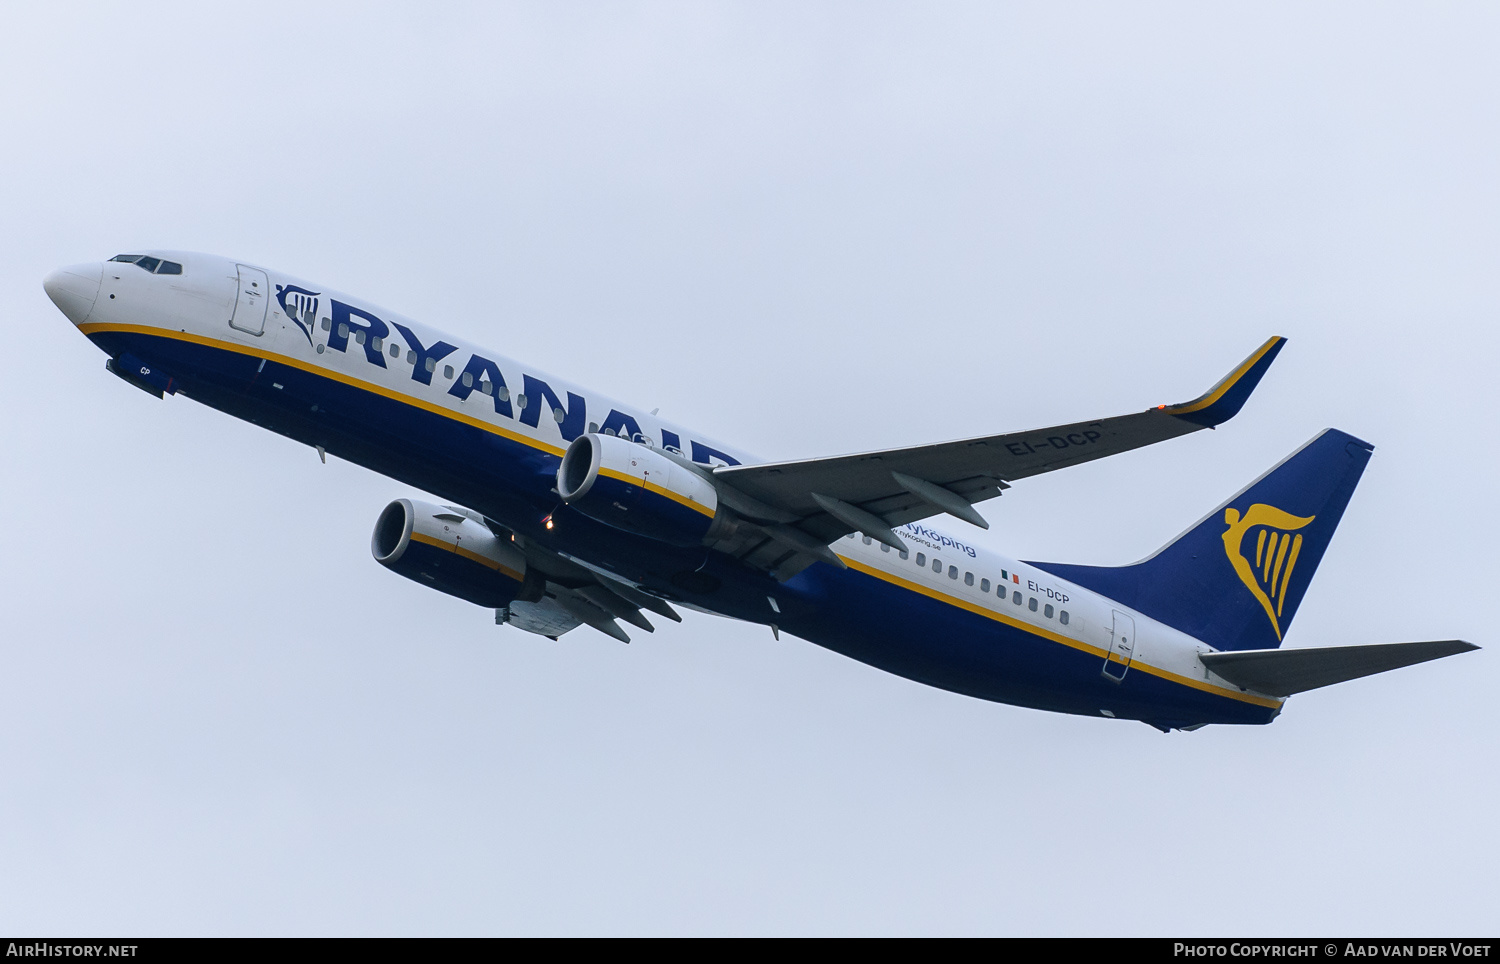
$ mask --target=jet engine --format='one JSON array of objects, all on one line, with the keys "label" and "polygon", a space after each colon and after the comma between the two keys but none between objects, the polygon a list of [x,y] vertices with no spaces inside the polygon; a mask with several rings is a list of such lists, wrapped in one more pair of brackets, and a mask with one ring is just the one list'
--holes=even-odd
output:
[{"label": "jet engine", "polygon": [[720,507],[717,490],[707,478],[661,451],[621,437],[590,433],[578,437],[568,447],[557,473],[557,490],[563,501],[586,516],[613,527],[676,545],[695,546],[710,541],[713,535],[732,524],[726,511]]},{"label": "jet engine", "polygon": [[371,549],[376,561],[401,575],[442,592],[488,608],[500,608],[525,595],[527,568],[523,554],[508,540],[499,537],[465,510],[399,498],[388,505],[379,516],[372,536]]}]

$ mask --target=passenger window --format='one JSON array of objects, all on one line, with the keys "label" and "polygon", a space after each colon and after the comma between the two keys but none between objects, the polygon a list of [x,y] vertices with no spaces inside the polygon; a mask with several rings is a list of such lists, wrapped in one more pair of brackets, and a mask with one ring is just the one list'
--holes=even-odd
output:
[{"label": "passenger window", "polygon": [[987,594],[991,589],[991,582],[987,577],[981,580],[980,588],[982,592]]},{"label": "passenger window", "polygon": [[454,371],[452,365],[444,365],[444,379],[452,379]]},{"label": "passenger window", "polygon": [[602,434],[612,437],[616,436],[616,429],[612,428],[605,428]]},{"label": "passenger window", "polygon": [[924,553],[918,551],[915,562],[918,567],[925,567],[926,563],[926,558]]},{"label": "passenger window", "polygon": [[882,543],[881,546],[881,551],[888,553],[891,551],[891,547],[889,545]]},{"label": "passenger window", "polygon": [[958,576],[958,571],[956,566],[950,566],[948,571],[948,575],[950,579],[957,580]]},{"label": "passenger window", "polygon": [[862,541],[864,545],[871,545],[873,541],[870,536],[866,535],[867,536],[863,536]]},{"label": "passenger window", "polygon": [[462,376],[461,381],[464,387],[472,387],[473,383],[473,377],[472,373],[465,371]]},{"label": "passenger window", "polygon": [[371,344],[373,349],[378,352],[383,350],[383,339],[379,336],[374,336],[371,340]]},{"label": "passenger window", "polygon": [[909,558],[909,550],[904,549],[899,551],[899,555],[900,559],[905,560]]},{"label": "passenger window", "polygon": [[494,386],[492,382],[488,381],[481,381],[479,388],[482,393],[486,395],[492,395],[494,390]]},{"label": "passenger window", "polygon": [[359,345],[364,345],[367,339],[366,332],[361,330],[356,332],[354,340]]},{"label": "passenger window", "polygon": [[1028,609],[1033,612],[1037,611],[1038,607],[1038,600],[1034,597],[1030,597],[1028,605]]},{"label": "passenger window", "polygon": [[1023,599],[1022,594],[1018,591],[1013,593],[1012,601],[1016,605],[1022,605]]},{"label": "passenger window", "polygon": [[942,564],[939,559],[935,558],[932,561],[932,571],[940,573],[942,570]]},{"label": "passenger window", "polygon": [[972,572],[966,572],[964,576],[964,581],[966,586],[974,586],[974,577]]},{"label": "passenger window", "polygon": [[425,360],[425,370],[430,373],[434,372],[436,368],[436,360],[430,357]]},{"label": "passenger window", "polygon": [[[566,418],[566,412],[561,408],[554,408],[552,414],[555,422],[562,424]],[[641,439],[648,447],[653,444],[650,438]]]},{"label": "passenger window", "polygon": [[398,358],[400,354],[400,347],[398,344],[392,343],[389,349],[389,353],[392,358]]},{"label": "passenger window", "polygon": [[502,401],[509,401],[510,395],[508,388],[502,385],[497,389],[497,397]]},{"label": "passenger window", "polygon": [[1069,621],[1069,613],[1065,610],[1059,611],[1059,620],[1062,625],[1068,625]]},{"label": "passenger window", "polygon": [[516,402],[518,407],[523,410],[527,409],[528,400],[525,394],[523,393],[516,396]]},{"label": "passenger window", "polygon": [[347,338],[349,334],[349,329],[347,323],[340,323],[338,327],[338,337],[343,338]]},{"label": "passenger window", "polygon": [[156,274],[169,275],[182,275],[182,265],[178,263],[169,261],[163,261],[157,270]]},{"label": "passenger window", "polygon": [[331,319],[324,317],[326,318],[321,319],[321,326],[324,331],[329,331],[331,328]]},{"label": "passenger window", "polygon": [[1054,617],[1054,608],[1050,603],[1044,606],[1044,617],[1049,619]]}]

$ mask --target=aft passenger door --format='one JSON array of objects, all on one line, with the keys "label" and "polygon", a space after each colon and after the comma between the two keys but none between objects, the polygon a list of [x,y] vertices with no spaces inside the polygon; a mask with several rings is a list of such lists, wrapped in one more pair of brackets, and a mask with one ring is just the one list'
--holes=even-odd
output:
[{"label": "aft passenger door", "polygon": [[229,322],[231,327],[255,335],[262,335],[267,311],[267,295],[268,281],[266,273],[260,269],[238,264],[238,293],[233,314]]},{"label": "aft passenger door", "polygon": [[1102,670],[1104,676],[1117,683],[1123,680],[1131,663],[1136,645],[1133,617],[1115,609],[1113,616],[1110,645]]}]

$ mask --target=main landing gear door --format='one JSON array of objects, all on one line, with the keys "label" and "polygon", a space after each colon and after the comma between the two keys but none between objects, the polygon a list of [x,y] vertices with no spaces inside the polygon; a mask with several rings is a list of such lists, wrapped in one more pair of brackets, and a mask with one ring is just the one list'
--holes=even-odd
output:
[{"label": "main landing gear door", "polygon": [[1123,680],[1130,666],[1136,645],[1133,617],[1116,610],[1113,614],[1113,621],[1110,646],[1102,670],[1104,676],[1117,683]]},{"label": "main landing gear door", "polygon": [[231,327],[255,335],[262,335],[267,311],[267,295],[268,281],[266,273],[260,269],[238,264],[238,294],[233,315],[229,322]]}]

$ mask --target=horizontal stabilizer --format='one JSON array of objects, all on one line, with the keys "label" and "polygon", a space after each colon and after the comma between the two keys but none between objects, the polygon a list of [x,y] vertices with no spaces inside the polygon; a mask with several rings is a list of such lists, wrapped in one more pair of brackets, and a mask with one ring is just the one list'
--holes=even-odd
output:
[{"label": "horizontal stabilizer", "polygon": [[1216,674],[1236,685],[1272,696],[1282,697],[1447,656],[1478,649],[1476,645],[1460,640],[1428,641],[1286,650],[1278,649],[1204,653],[1200,659]]}]

